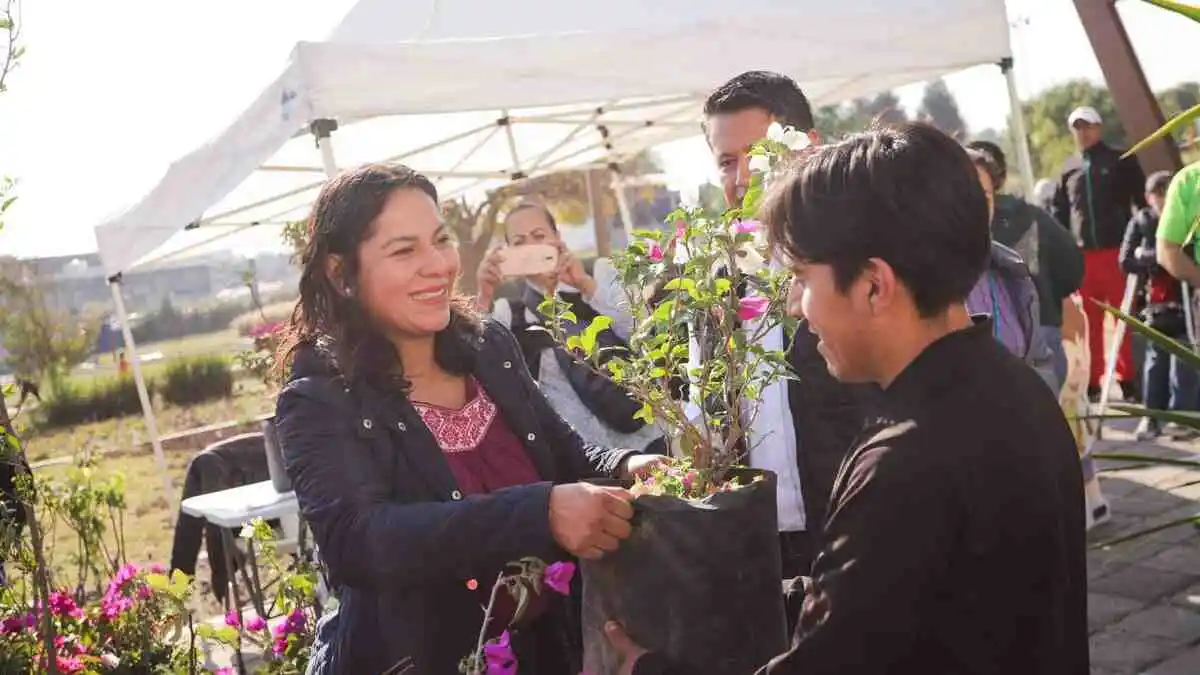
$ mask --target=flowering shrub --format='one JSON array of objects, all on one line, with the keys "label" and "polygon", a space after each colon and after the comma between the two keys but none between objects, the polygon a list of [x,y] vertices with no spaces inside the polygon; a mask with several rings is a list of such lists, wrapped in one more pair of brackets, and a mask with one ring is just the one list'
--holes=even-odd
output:
[{"label": "flowering shrub", "polygon": [[250,335],[253,341],[253,349],[241,352],[237,356],[238,363],[244,370],[253,374],[269,386],[272,382],[275,354],[278,347],[280,334],[284,326],[281,322],[263,322],[251,328]]},{"label": "flowering shrub", "polygon": [[[556,562],[548,565],[536,558],[525,558],[508,565],[509,569],[499,574],[492,588],[479,633],[475,650],[460,661],[459,672],[463,675],[515,675],[518,671],[518,659],[511,647],[509,633],[506,628],[495,638],[487,640],[488,630],[500,591],[504,590],[518,603],[512,621],[516,622],[521,618],[533,595],[539,595],[547,588],[562,595],[570,594],[570,584],[575,572],[575,565],[570,562]],[[471,581],[467,586],[473,590],[478,587]]]},{"label": "flowering shrub", "polygon": [[[628,341],[630,349],[603,355],[597,345],[600,332],[610,327],[611,319],[601,316],[569,338],[563,324],[578,321],[567,305],[552,295],[539,309],[551,318],[548,329],[571,351],[627,389],[643,406],[637,416],[649,423],[656,421],[669,429],[687,463],[677,463],[671,471],[689,477],[690,485],[678,495],[695,499],[736,485],[726,480],[727,470],[741,463],[747,452],[747,434],[765,387],[790,373],[784,343],[768,348],[763,339],[778,326],[793,327],[783,311],[790,276],[776,265],[768,264],[769,248],[763,228],[754,218],[763,194],[765,180],[785,156],[808,146],[806,134],[774,124],[766,138],[751,149],[752,180],[741,205],[716,216],[701,209],[679,209],[667,218],[676,225],[672,231],[640,231],[626,251],[612,258],[623,285],[634,327]],[[672,395],[679,381],[686,383],[696,407]],[[642,483],[643,491],[661,495],[662,482]]]},{"label": "flowering shrub", "polygon": [[146,569],[128,563],[121,567],[102,596],[81,605],[69,591],[57,590],[50,593],[47,612],[36,602],[32,608],[14,600],[21,594],[18,587],[5,589],[0,601],[0,672],[9,673],[47,672],[45,635],[37,629],[47,614],[54,630],[52,655],[58,672],[66,674],[101,673],[143,673],[158,672],[186,662],[185,655],[175,647],[172,640],[185,627],[186,605],[191,593],[190,581],[180,573],[167,577],[160,566]]}]

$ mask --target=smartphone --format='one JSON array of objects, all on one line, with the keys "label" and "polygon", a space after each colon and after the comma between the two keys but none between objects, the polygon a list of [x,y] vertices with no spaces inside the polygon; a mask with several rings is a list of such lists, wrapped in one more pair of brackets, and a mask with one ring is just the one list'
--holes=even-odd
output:
[{"label": "smartphone", "polygon": [[518,246],[513,246],[503,249],[503,259],[500,264],[501,273],[507,277],[532,276],[550,273],[556,269],[558,262],[558,248],[552,245],[538,244],[529,244]]}]

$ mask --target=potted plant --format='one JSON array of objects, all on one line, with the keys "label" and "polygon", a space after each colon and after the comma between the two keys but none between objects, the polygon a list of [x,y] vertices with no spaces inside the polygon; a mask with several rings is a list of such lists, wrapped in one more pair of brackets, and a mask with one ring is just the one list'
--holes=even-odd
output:
[{"label": "potted plant", "polygon": [[[585,671],[594,675],[615,674],[617,664],[601,631],[606,620],[621,619],[639,644],[715,675],[751,672],[787,647],[786,622],[783,607],[774,474],[744,467],[750,446],[762,440],[749,432],[764,388],[790,375],[785,348],[767,349],[763,340],[772,330],[793,328],[784,311],[788,274],[770,260],[765,233],[754,218],[768,177],[783,157],[807,145],[806,135],[774,124],[768,136],[751,150],[753,180],[741,205],[718,215],[699,209],[681,209],[667,217],[674,229],[638,232],[628,249],[614,257],[635,326],[624,350],[598,347],[612,322],[602,315],[586,326],[573,327],[576,317],[553,295],[539,308],[551,333],[582,361],[610,377],[642,405],[636,416],[667,428],[675,458],[634,484],[634,532],[618,551],[595,563],[583,563]],[[690,394],[678,396],[681,383]]]}]

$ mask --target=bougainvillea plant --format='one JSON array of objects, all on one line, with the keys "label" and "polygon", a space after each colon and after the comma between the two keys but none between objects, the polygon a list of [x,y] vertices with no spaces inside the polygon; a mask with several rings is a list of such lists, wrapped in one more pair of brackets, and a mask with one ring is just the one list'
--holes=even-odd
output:
[{"label": "bougainvillea plant", "polygon": [[[534,596],[542,594],[546,589],[564,596],[570,594],[570,584],[576,569],[574,563],[564,561],[547,564],[537,558],[529,557],[509,564],[498,576],[490,592],[474,651],[461,660],[458,671],[462,675],[514,675],[519,671],[517,657],[511,646],[509,633],[506,627],[496,638],[487,639],[494,612],[501,591],[508,593],[517,604],[511,623],[518,623]],[[471,590],[477,589],[478,585],[474,579],[466,583]]]},{"label": "bougainvillea plant", "polygon": [[676,496],[699,499],[720,490],[738,487],[727,475],[729,469],[744,463],[751,440],[747,435],[766,386],[791,375],[785,340],[773,349],[763,343],[770,332],[782,326],[788,336],[795,325],[783,311],[791,275],[772,261],[764,227],[755,219],[767,180],[778,170],[785,159],[810,145],[806,134],[773,123],[767,136],[750,150],[751,181],[740,205],[717,215],[698,208],[676,210],[666,218],[675,227],[665,230],[638,231],[626,251],[613,256],[633,323],[627,350],[607,350],[598,346],[598,335],[613,324],[609,317],[600,316],[579,330],[567,331],[567,324],[578,323],[568,305],[552,295],[538,308],[548,319],[547,328],[567,349],[623,387],[643,406],[636,417],[665,427],[680,458],[637,485],[640,493],[664,494],[665,485],[689,485]]}]

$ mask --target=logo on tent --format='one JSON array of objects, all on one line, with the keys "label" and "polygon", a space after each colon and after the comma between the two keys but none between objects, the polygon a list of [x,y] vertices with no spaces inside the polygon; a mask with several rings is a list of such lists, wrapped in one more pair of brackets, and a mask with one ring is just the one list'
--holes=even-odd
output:
[{"label": "logo on tent", "polygon": [[294,90],[288,89],[284,89],[281,95],[280,106],[281,104],[281,117],[284,122],[289,121],[292,113],[293,102],[298,96]]}]

